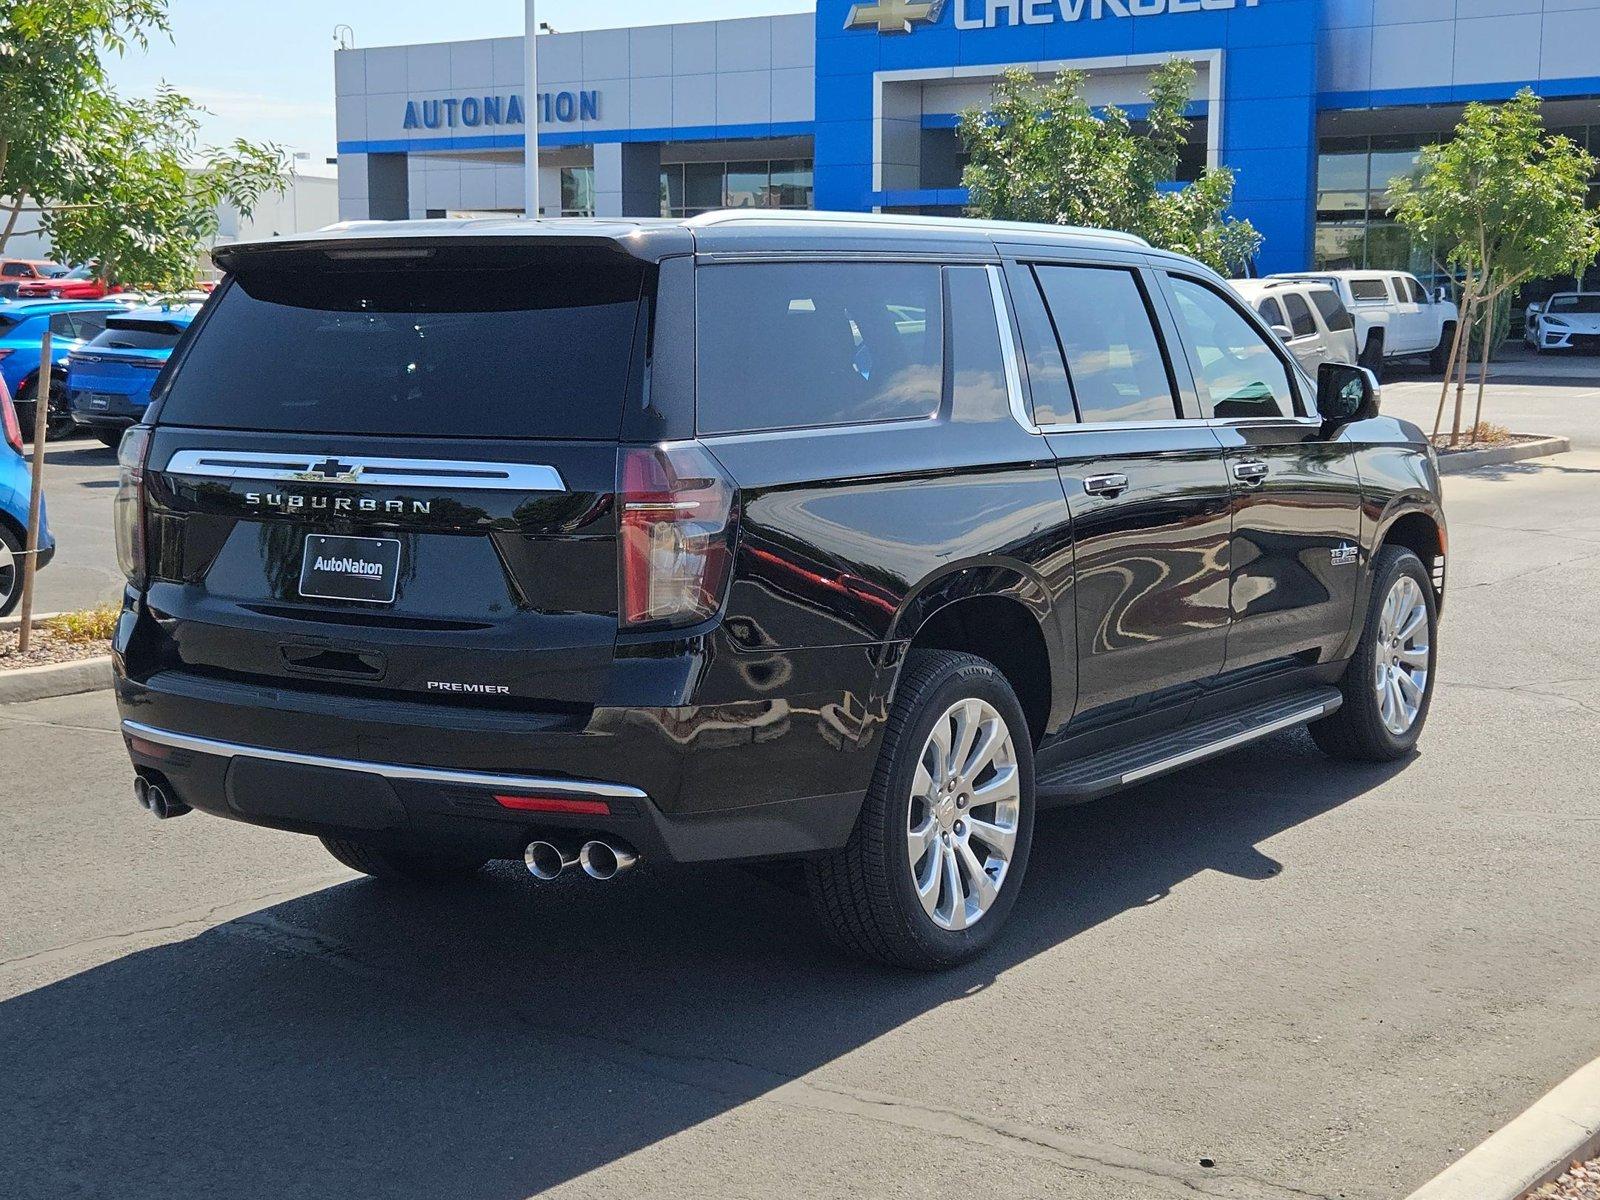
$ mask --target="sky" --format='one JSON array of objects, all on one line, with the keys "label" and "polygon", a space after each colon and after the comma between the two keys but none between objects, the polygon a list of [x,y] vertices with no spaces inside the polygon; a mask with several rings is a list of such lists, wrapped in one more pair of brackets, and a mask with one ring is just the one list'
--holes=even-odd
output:
[{"label": "sky", "polygon": [[[276,142],[291,151],[306,151],[317,165],[335,153],[333,58],[335,25],[349,24],[357,47],[518,35],[523,29],[524,0],[419,3],[412,0],[277,0],[270,4],[240,3],[236,0],[168,0],[173,36],[107,63],[114,85],[126,95],[148,95],[164,80],[209,111],[202,132],[208,144],[223,144],[237,137]],[[539,0],[538,18],[561,32],[798,12],[814,7],[808,0]]]}]

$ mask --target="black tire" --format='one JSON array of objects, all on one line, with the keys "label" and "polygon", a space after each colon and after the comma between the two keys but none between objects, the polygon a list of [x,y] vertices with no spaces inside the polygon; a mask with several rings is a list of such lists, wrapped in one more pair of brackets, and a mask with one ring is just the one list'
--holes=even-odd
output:
[{"label": "black tire", "polygon": [[1443,372],[1446,367],[1452,342],[1455,335],[1456,326],[1454,322],[1446,322],[1442,330],[1439,343],[1430,354],[1430,368],[1435,372]]},{"label": "black tire", "polygon": [[1358,364],[1372,372],[1381,383],[1383,375],[1385,339],[1384,330],[1378,329],[1369,333],[1367,341],[1360,354]]},{"label": "black tire", "polygon": [[0,618],[10,615],[20,602],[22,589],[22,562],[23,542],[9,526],[0,521],[0,545],[9,553],[0,557],[8,561],[0,562]]},{"label": "black tire", "polygon": [[379,847],[364,842],[323,836],[320,840],[329,853],[342,864],[354,870],[384,881],[424,886],[435,886],[460,880],[477,872],[486,864],[487,860],[423,851],[405,851]]},{"label": "black tire", "polygon": [[[1437,641],[1438,619],[1436,600],[1425,566],[1415,554],[1399,546],[1384,546],[1377,553],[1372,592],[1360,642],[1339,684],[1345,702],[1335,714],[1310,724],[1309,730],[1318,746],[1333,758],[1353,761],[1382,762],[1396,761],[1412,752],[1426,724],[1437,674]],[[1401,576],[1410,576],[1420,587],[1427,614],[1427,674],[1416,718],[1405,733],[1397,736],[1384,723],[1374,683],[1382,646],[1379,631],[1383,606]]]},{"label": "black tire", "polygon": [[123,435],[121,431],[96,430],[94,436],[100,441],[102,445],[114,451],[119,449]]},{"label": "black tire", "polygon": [[[837,944],[856,956],[908,969],[935,970],[951,967],[981,954],[996,940],[1015,901],[1026,871],[1034,820],[1034,781],[1031,737],[1024,713],[1008,681],[992,664],[973,655],[944,651],[913,651],[902,669],[874,775],[854,832],[843,850],[807,861],[807,887],[821,924]],[[962,699],[985,700],[1005,722],[1014,749],[1019,791],[1016,838],[1005,874],[990,907],[964,929],[952,930],[937,925],[918,900],[908,858],[911,794],[919,758],[937,722]]]}]

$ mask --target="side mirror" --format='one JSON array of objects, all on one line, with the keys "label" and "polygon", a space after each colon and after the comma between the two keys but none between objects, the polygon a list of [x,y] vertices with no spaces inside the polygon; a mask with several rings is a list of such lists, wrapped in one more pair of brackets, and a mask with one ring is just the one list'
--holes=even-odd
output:
[{"label": "side mirror", "polygon": [[1275,336],[1276,335],[1280,341],[1286,343],[1293,338],[1293,331],[1288,327],[1278,324],[1274,324],[1269,327]]},{"label": "side mirror", "polygon": [[1434,290],[1434,303],[1445,303],[1450,300],[1449,289],[1445,286],[1441,285]]},{"label": "side mirror", "polygon": [[1379,409],[1379,386],[1373,373],[1368,369],[1343,363],[1325,362],[1319,366],[1317,382],[1317,410],[1327,426],[1332,427],[1377,416]]},{"label": "side mirror", "polygon": [[1526,311],[1528,316],[1535,316],[1542,312],[1543,308],[1541,303],[1536,302],[1529,305]]}]

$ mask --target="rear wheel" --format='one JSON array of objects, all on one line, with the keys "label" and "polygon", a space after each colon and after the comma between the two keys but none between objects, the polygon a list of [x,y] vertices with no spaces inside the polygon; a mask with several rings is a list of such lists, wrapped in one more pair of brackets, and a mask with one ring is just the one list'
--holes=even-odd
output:
[{"label": "rear wheel", "polygon": [[1389,545],[1378,552],[1372,595],[1363,635],[1341,681],[1344,703],[1335,714],[1308,726],[1319,747],[1334,758],[1385,763],[1403,757],[1415,747],[1426,722],[1435,680],[1437,606],[1425,566],[1413,552]]},{"label": "rear wheel", "polygon": [[1381,328],[1370,332],[1360,355],[1359,365],[1371,371],[1381,382],[1384,362],[1385,334]]},{"label": "rear wheel", "polygon": [[845,849],[807,863],[807,884],[821,922],[839,944],[859,956],[907,968],[929,970],[952,966],[978,955],[996,939],[1016,899],[1027,864],[1035,811],[1032,748],[1027,722],[1009,682],[991,663],[971,655],[944,651],[914,651],[904,666],[873,780],[855,830]]},{"label": "rear wheel", "polygon": [[395,849],[347,839],[321,837],[321,842],[333,857],[347,867],[381,880],[418,885],[438,885],[462,879],[479,871],[488,860],[424,851]]},{"label": "rear wheel", "polygon": [[16,607],[21,597],[22,556],[23,545],[15,533],[6,525],[0,523],[0,617],[8,616]]},{"label": "rear wheel", "polygon": [[122,431],[96,430],[95,437],[106,447],[113,450],[119,449],[122,438]]},{"label": "rear wheel", "polygon": [[[20,431],[25,441],[31,443],[35,429],[37,401],[37,380],[30,380],[19,389],[15,405]],[[64,382],[58,378],[53,378],[51,387],[52,410],[47,416],[46,436],[49,441],[58,440],[75,427],[69,413],[60,409],[65,390]]]}]

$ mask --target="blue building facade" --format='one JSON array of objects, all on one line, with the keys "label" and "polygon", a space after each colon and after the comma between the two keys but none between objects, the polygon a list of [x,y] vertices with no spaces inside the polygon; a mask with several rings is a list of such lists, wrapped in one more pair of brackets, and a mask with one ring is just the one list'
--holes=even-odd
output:
[{"label": "blue building facade", "polygon": [[1389,181],[1415,168],[1418,148],[1447,134],[1468,100],[1502,100],[1527,85],[1546,97],[1548,122],[1600,151],[1600,0],[818,0],[816,11],[788,16],[540,36],[540,95],[524,98],[520,38],[342,51],[336,56],[342,215],[353,218],[521,211],[521,155],[526,119],[539,120],[546,214],[679,215],[725,205],[958,213],[964,201],[956,114],[985,100],[1002,71],[1018,67],[1042,78],[1066,68],[1084,71],[1090,101],[1139,111],[1150,69],[1176,56],[1197,64],[1189,168],[1224,164],[1236,175],[1235,210],[1265,234],[1258,269],[1424,265],[1387,216]]}]

